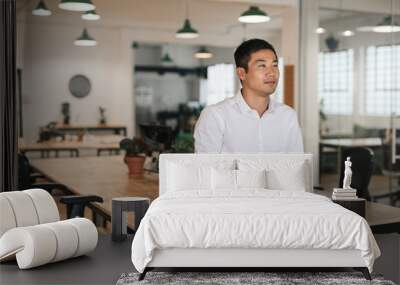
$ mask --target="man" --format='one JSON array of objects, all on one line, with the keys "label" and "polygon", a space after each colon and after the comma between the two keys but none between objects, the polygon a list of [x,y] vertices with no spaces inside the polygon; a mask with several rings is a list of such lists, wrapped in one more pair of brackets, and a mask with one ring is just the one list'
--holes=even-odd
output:
[{"label": "man", "polygon": [[236,50],[234,54],[237,74],[241,82],[242,88],[235,97],[228,98],[221,102],[207,107],[202,112],[196,125],[194,134],[195,142],[195,153],[241,153],[294,152],[303,153],[302,135],[298,122],[296,112],[288,106],[275,101],[269,97],[275,92],[279,78],[278,60],[275,50],[272,45],[262,39],[252,39],[242,43]]}]

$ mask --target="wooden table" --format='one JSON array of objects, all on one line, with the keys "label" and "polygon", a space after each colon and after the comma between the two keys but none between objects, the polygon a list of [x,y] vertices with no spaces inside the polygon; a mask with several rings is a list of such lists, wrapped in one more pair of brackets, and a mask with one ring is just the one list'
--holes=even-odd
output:
[{"label": "wooden table", "polygon": [[107,220],[111,220],[112,204],[112,198],[117,197],[136,196],[143,197],[147,197],[153,200],[158,196],[158,174],[154,173],[146,172],[143,177],[130,177],[128,174],[128,168],[123,162],[123,156],[102,156],[98,157],[59,158],[35,159],[31,159],[31,166],[37,171],[43,174],[51,181],[61,183],[67,186],[74,194],[89,195],[87,194],[99,195],[104,199],[104,203],[93,203],[94,207],[103,213]]},{"label": "wooden table", "polygon": [[363,147],[376,148],[382,146],[382,142],[381,138],[375,137],[371,138],[347,138],[325,139],[321,139],[319,145],[319,170],[321,173],[321,168],[323,148],[326,147],[335,148],[337,151],[337,172],[340,173],[342,151],[344,148],[355,147]]},{"label": "wooden table", "polygon": [[90,149],[97,150],[97,155],[99,155],[101,151],[114,151],[118,152],[120,150],[119,143],[124,137],[117,135],[105,135],[103,136],[89,136],[86,140],[84,137],[83,141],[67,141],[69,140],[61,141],[57,141],[53,140],[35,143],[36,142],[29,143],[21,139],[18,143],[19,147],[19,151],[24,153],[29,152],[40,152],[42,158],[49,157],[50,152],[54,152],[57,158],[60,151],[69,151],[71,155],[69,156],[79,156],[79,150]]},{"label": "wooden table", "polygon": [[126,126],[120,125],[61,125],[63,126],[58,126],[53,130],[64,133],[69,133],[86,132],[84,131],[93,132],[100,132],[111,131],[115,134],[126,136],[127,134],[127,130]]},{"label": "wooden table", "polygon": [[[131,196],[147,197],[153,200],[158,197],[158,174],[147,172],[143,177],[139,178],[129,177],[127,167],[123,162],[123,156],[106,156],[102,157],[84,157],[74,158],[42,159],[32,159],[31,163],[34,169],[43,174],[52,181],[64,184],[70,188],[76,194],[92,194],[101,196],[104,200],[104,204],[94,203],[95,207],[104,214],[109,221],[112,210],[112,198]],[[366,219],[371,226],[374,233],[379,233],[400,232],[400,208],[392,207],[377,203],[366,202]]]}]

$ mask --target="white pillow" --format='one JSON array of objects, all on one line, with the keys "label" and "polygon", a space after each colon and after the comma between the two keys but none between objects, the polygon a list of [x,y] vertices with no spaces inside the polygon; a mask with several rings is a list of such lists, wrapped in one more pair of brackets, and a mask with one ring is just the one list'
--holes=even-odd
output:
[{"label": "white pillow", "polygon": [[211,173],[212,189],[215,190],[221,189],[230,190],[236,190],[236,170],[228,169],[222,169],[212,168]]},{"label": "white pillow", "polygon": [[277,167],[271,168],[267,170],[267,179],[268,183],[267,184],[269,189],[279,190],[300,191],[306,191],[305,166],[305,162],[300,163],[282,164]]},{"label": "white pillow", "polygon": [[286,159],[271,161],[259,159],[252,160],[248,159],[242,159],[238,160],[238,170],[266,170],[266,174],[267,188],[273,190],[306,191],[308,183],[306,175],[307,173],[306,165],[305,161],[295,161]]},{"label": "white pillow", "polygon": [[266,170],[264,169],[262,170],[238,170],[236,171],[237,179],[237,188],[267,188],[267,183]]},{"label": "white pillow", "polygon": [[167,188],[170,191],[180,191],[191,190],[198,189],[196,190],[211,189],[211,167],[203,166],[191,166],[189,167],[181,164],[171,163],[170,162],[168,171]]}]

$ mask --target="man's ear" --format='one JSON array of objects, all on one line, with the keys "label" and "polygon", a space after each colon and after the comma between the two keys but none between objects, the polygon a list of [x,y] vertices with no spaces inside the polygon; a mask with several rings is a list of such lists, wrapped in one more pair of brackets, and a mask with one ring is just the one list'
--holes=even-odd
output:
[{"label": "man's ear", "polygon": [[241,81],[245,80],[246,76],[246,70],[242,67],[237,67],[236,70],[236,72],[238,76]]}]

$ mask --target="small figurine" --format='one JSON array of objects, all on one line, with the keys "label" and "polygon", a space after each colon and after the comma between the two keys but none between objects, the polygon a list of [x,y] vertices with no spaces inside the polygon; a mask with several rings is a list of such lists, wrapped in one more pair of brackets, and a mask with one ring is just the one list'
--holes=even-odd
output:
[{"label": "small figurine", "polygon": [[351,184],[352,176],[352,168],[351,170],[352,162],[350,161],[350,157],[347,157],[346,161],[344,162],[345,166],[344,175],[343,185],[343,189],[352,189],[350,185]]},{"label": "small figurine", "polygon": [[70,121],[70,104],[68,102],[64,102],[63,101],[61,110],[63,117],[63,124],[65,125],[69,125]]},{"label": "small figurine", "polygon": [[106,109],[100,106],[99,105],[100,119],[100,125],[106,125],[107,120],[106,119],[105,113]]}]

